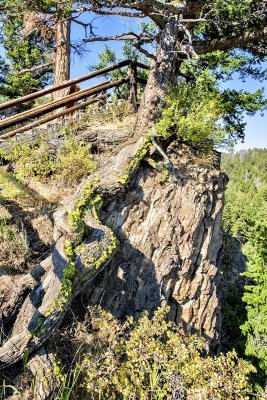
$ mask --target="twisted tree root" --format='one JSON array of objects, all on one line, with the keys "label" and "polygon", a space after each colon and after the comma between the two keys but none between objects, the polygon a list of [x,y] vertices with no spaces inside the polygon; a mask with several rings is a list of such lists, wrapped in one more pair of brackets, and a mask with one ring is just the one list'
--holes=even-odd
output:
[{"label": "twisted tree root", "polygon": [[0,349],[0,370],[20,361],[26,351],[30,353],[40,347],[51,335],[57,328],[69,307],[72,300],[82,289],[87,284],[108,264],[116,249],[116,239],[110,228],[101,224],[96,213],[96,203],[102,201],[104,204],[124,192],[126,183],[130,180],[138,168],[141,161],[146,155],[151,144],[150,140],[141,139],[125,147],[104,166],[98,173],[98,182],[96,183],[96,177],[89,178],[82,183],[74,196],[69,199],[63,209],[58,211],[54,215],[55,224],[54,233],[55,244],[51,254],[31,273],[16,281],[16,294],[10,302],[5,294],[1,306],[6,317],[13,316],[26,291],[30,291],[23,303],[16,319],[10,336]]}]

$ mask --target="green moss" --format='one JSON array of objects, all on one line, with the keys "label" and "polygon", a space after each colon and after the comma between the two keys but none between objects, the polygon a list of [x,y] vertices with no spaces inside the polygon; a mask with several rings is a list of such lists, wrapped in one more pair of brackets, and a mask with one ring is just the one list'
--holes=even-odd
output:
[{"label": "green moss", "polygon": [[155,169],[160,170],[162,169],[161,165],[150,157],[148,157],[147,156],[146,161],[148,161],[150,165],[152,165]]},{"label": "green moss", "polygon": [[95,268],[98,269],[106,262],[109,260],[117,248],[118,242],[118,241],[115,235],[112,233],[111,239],[111,243],[110,244],[106,249],[102,251],[100,258],[98,258],[95,262]]},{"label": "green moss", "polygon": [[100,180],[96,179],[95,180],[87,182],[84,187],[79,197],[76,201],[74,205],[74,210],[68,213],[68,219],[73,229],[77,236],[78,243],[81,242],[84,236],[86,227],[84,221],[84,217],[88,206],[90,208],[93,216],[99,222],[98,213],[102,206],[102,200],[100,196],[95,193],[95,184]]},{"label": "green moss", "polygon": [[136,168],[140,162],[147,154],[151,146],[151,139],[152,135],[148,135],[144,140],[141,147],[140,148],[137,152],[136,154],[129,164],[127,171],[123,176],[118,178],[118,182],[122,184],[123,186],[127,186],[128,185],[130,181],[130,177],[132,173]]},{"label": "green moss", "polygon": [[37,325],[36,326],[31,333],[31,336],[34,337],[38,337],[44,334],[46,329],[42,328],[44,322],[44,318],[43,317],[39,317],[37,321]]},{"label": "green moss", "polygon": [[73,248],[72,243],[70,241],[66,240],[65,243],[64,248],[65,254],[68,259],[73,261],[75,258],[75,252]]},{"label": "green moss", "polygon": [[160,184],[164,184],[168,178],[170,174],[170,173],[169,169],[152,159],[153,158],[147,157],[146,159],[149,163],[151,165],[157,170],[163,174],[163,176],[159,178],[157,182]]},{"label": "green moss", "polygon": [[65,254],[69,261],[69,263],[64,269],[62,275],[62,285],[60,293],[59,298],[53,301],[49,309],[45,314],[45,317],[47,317],[57,310],[58,311],[62,311],[68,301],[72,296],[74,284],[74,280],[77,270],[75,264],[75,259],[76,257],[75,250],[72,243],[66,239],[64,246],[64,250]]},{"label": "green moss", "polygon": [[75,264],[75,262],[71,261],[68,266],[64,268],[63,273],[62,281],[61,296],[58,301],[57,306],[58,310],[61,312],[68,301],[71,297],[73,292],[74,280],[77,270]]},{"label": "green moss", "polygon": [[124,175],[118,179],[118,182],[122,184],[123,186],[127,186],[130,180],[130,179],[129,175],[126,174]]},{"label": "green moss", "polygon": [[111,244],[102,252],[101,257],[97,260],[95,264],[95,268],[98,269],[107,261],[111,258],[112,254],[114,253],[117,248],[118,243],[117,239],[115,235],[113,235]]}]

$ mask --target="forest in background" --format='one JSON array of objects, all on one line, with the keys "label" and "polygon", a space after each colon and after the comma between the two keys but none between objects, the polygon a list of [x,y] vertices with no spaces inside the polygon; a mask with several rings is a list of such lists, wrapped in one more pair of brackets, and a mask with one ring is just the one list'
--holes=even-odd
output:
[{"label": "forest in background", "polygon": [[[247,270],[242,274],[245,278],[245,291],[242,298],[243,304],[239,300],[236,304],[235,316],[231,322],[239,321],[240,335],[238,341],[245,342],[244,353],[261,366],[264,376],[267,371],[267,277],[267,165],[267,149],[252,149],[230,154],[224,154],[222,160],[222,168],[230,178],[225,195],[226,201],[223,217],[223,230],[240,241],[242,250],[247,259]],[[242,308],[245,303],[245,312],[242,316]]]}]

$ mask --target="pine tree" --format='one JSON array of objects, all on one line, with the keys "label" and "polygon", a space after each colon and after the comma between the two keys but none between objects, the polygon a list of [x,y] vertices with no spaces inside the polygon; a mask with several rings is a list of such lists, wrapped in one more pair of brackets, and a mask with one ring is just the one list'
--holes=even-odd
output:
[{"label": "pine tree", "polygon": [[254,238],[244,246],[244,252],[247,256],[249,261],[247,270],[244,275],[251,280],[250,284],[246,286],[246,292],[244,295],[243,299],[247,305],[248,321],[241,327],[247,338],[246,351],[246,355],[255,359],[261,369],[267,374],[267,224],[265,225],[259,224],[256,228],[254,234]]},{"label": "pine tree", "polygon": [[255,149],[245,152],[241,152],[235,155],[231,154],[223,156],[223,169],[229,174],[230,180],[226,194],[226,205],[224,213],[224,229],[229,233],[237,237],[243,245],[242,249],[247,258],[247,269],[244,275],[247,279],[247,283],[243,300],[245,302],[247,313],[247,321],[240,327],[245,335],[246,345],[245,352],[266,375],[267,371],[267,199],[266,195],[267,179],[267,149]]},{"label": "pine tree", "polygon": [[[6,53],[6,61],[4,78],[2,82],[1,90],[1,94],[10,98],[22,96],[42,88],[49,83],[50,84],[53,71],[53,64],[51,61],[51,52],[54,40],[51,32],[42,30],[41,25],[37,28],[34,24],[34,18],[38,17],[34,14],[23,14],[8,13],[8,15],[5,14],[2,19],[2,43]],[[3,7],[8,8],[8,2],[4,1]]]}]

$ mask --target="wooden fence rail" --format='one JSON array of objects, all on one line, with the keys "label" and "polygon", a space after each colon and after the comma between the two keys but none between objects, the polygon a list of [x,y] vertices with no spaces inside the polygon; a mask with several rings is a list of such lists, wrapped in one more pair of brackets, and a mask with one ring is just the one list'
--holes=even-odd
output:
[{"label": "wooden fence rail", "polygon": [[[10,138],[18,134],[40,126],[56,119],[64,116],[81,108],[79,103],[77,105],[72,107],[67,110],[60,111],[59,113],[42,118],[25,126],[25,127],[18,128],[0,136],[0,142]],[[85,107],[95,103],[104,101],[108,96],[105,93],[104,95],[97,97],[93,99],[90,99],[82,103],[84,108]]]},{"label": "wooden fence rail", "polygon": [[[62,83],[62,84],[50,87],[28,95],[0,104],[0,112],[36,99],[59,90],[63,89],[108,73],[124,67],[129,66],[130,70],[127,78],[122,79],[115,81],[105,81],[72,94],[67,95],[62,98],[50,102],[1,120],[0,121],[0,130],[6,129],[39,117],[61,108],[60,113],[55,113],[39,120],[0,135],[0,140],[8,138],[42,124],[51,121],[91,104],[90,100],[79,103],[75,105],[75,102],[83,100],[91,96],[96,96],[109,89],[125,84],[130,84],[130,94],[129,98],[134,110],[137,111],[137,83],[145,84],[146,80],[137,76],[137,68],[149,70],[148,66],[134,60],[126,60],[113,65],[90,73],[82,76]],[[62,107],[68,108],[62,111]]]}]

